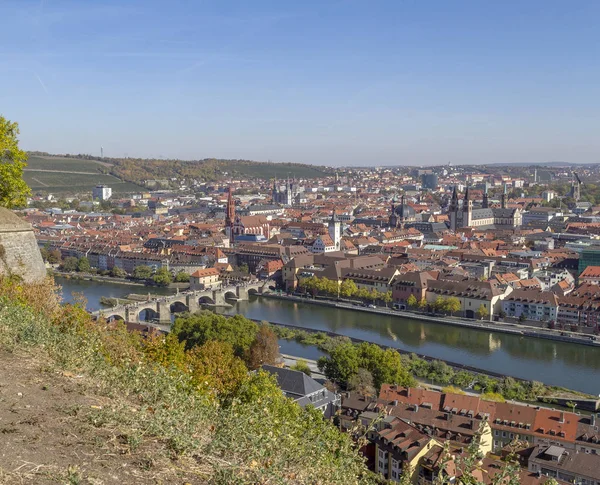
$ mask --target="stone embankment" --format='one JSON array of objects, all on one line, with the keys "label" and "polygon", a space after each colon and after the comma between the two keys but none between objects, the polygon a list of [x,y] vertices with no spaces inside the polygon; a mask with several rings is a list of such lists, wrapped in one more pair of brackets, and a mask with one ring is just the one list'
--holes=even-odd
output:
[{"label": "stone embankment", "polygon": [[600,347],[600,339],[594,340],[590,336],[567,331],[544,329],[518,324],[493,322],[435,315],[429,315],[401,310],[395,310],[388,308],[371,308],[349,303],[328,300],[308,298],[270,293],[266,293],[261,296],[272,298],[304,303],[326,306],[402,318],[407,318],[442,324],[469,328],[478,330],[504,333],[528,337],[539,338],[586,345]]}]

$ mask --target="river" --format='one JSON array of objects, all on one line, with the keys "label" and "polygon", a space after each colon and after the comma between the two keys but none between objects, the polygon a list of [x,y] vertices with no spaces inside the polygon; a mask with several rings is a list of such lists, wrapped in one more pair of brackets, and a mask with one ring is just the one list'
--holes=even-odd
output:
[{"label": "river", "polygon": [[[596,394],[600,393],[600,348],[575,344],[458,327],[421,321],[402,317],[376,315],[355,311],[266,298],[254,297],[249,301],[235,303],[233,308],[220,310],[226,314],[239,313],[251,318],[295,325],[320,330],[325,330],[390,346],[499,373]],[[99,296],[121,297],[129,293],[146,293],[144,287],[57,279],[62,286],[66,300],[72,291],[83,292],[88,299],[88,308],[94,310],[100,307]],[[295,342],[281,341],[281,352],[308,358],[318,358],[322,353],[315,348],[303,346]]]}]

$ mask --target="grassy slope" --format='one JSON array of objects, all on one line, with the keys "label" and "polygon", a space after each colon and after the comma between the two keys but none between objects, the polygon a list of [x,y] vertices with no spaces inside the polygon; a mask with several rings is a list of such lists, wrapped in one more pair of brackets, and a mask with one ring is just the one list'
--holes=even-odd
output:
[{"label": "grassy slope", "polygon": [[[98,184],[105,184],[110,186],[115,193],[123,193],[138,192],[144,189],[136,185],[126,182],[106,173],[110,168],[103,163],[88,160],[54,157],[46,157],[33,155],[28,158],[28,165],[24,174],[24,179],[33,192],[48,192],[65,194],[88,193]],[[41,170],[50,170],[53,172],[39,171]]]},{"label": "grassy slope", "polygon": [[212,483],[217,485],[266,483],[297,484],[342,484],[375,483],[365,470],[349,439],[323,420],[319,413],[304,412],[279,394],[262,394],[259,389],[248,388],[247,393],[257,396],[249,401],[237,401],[224,408],[196,387],[188,374],[159,364],[140,353],[139,338],[121,328],[93,324],[85,311],[76,307],[59,307],[49,293],[48,284],[25,286],[0,280],[0,430],[11,437],[0,440],[0,483]]}]

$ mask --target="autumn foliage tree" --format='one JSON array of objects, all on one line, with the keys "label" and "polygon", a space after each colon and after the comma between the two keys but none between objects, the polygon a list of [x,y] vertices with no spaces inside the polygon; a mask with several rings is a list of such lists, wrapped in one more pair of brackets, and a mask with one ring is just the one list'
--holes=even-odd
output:
[{"label": "autumn foliage tree", "polygon": [[247,353],[246,361],[250,369],[257,369],[266,364],[274,364],[278,362],[280,358],[279,345],[277,337],[271,328],[267,325],[263,324],[259,328],[255,338],[250,347]]}]

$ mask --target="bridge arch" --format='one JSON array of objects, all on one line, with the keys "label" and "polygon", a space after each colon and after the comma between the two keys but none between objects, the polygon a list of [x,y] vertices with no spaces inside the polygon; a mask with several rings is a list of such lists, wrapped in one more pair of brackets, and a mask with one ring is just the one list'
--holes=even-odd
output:
[{"label": "bridge arch", "polygon": [[170,308],[170,313],[174,313],[189,312],[189,308],[187,304],[183,301],[178,300],[171,303]]},{"label": "bridge arch", "polygon": [[227,299],[232,299],[236,300],[238,299],[238,295],[233,290],[229,290],[224,293],[224,298]]},{"label": "bridge arch", "polygon": [[117,313],[115,314],[113,314],[104,316],[105,320],[108,322],[123,321],[125,321],[125,319],[121,314]]},{"label": "bridge arch", "polygon": [[145,307],[139,310],[137,319],[141,322],[144,321],[158,320],[160,318],[160,314],[153,308],[147,307]]},{"label": "bridge arch", "polygon": [[251,288],[248,288],[248,294],[255,295],[259,294],[260,293],[258,288],[253,287],[249,287]]},{"label": "bridge arch", "polygon": [[200,297],[198,301],[200,305],[205,304],[209,304],[214,305],[215,303],[214,299],[210,296],[207,295]]}]

